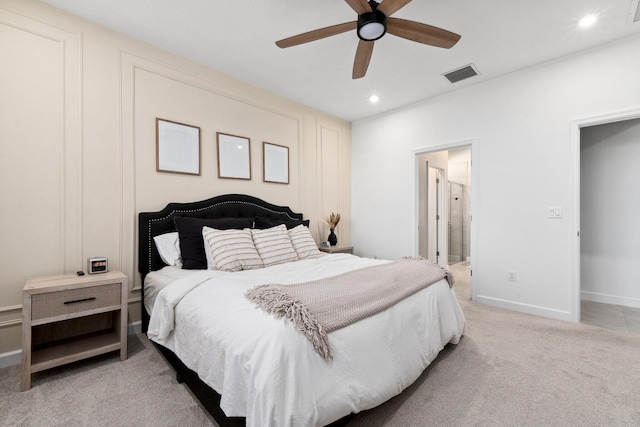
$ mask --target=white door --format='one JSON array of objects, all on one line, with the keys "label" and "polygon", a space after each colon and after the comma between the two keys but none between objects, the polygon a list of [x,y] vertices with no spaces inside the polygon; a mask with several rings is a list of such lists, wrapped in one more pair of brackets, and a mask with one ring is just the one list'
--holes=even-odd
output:
[{"label": "white door", "polygon": [[435,263],[439,263],[440,251],[440,243],[442,236],[440,236],[440,222],[442,219],[442,201],[441,203],[443,181],[442,176],[442,169],[427,164],[428,175],[427,182],[427,258]]}]

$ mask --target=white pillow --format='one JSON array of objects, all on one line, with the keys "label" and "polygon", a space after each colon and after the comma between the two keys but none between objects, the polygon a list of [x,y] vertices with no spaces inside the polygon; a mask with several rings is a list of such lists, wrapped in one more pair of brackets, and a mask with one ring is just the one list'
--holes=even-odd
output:
[{"label": "white pillow", "polygon": [[182,260],[181,256],[178,232],[172,232],[159,235],[153,237],[157,249],[161,258],[166,265],[173,266],[182,267]]},{"label": "white pillow", "polygon": [[205,243],[204,248],[204,250],[206,258],[207,264],[207,269],[210,270],[217,270],[217,267],[210,250]]},{"label": "white pillow", "polygon": [[263,263],[254,246],[250,229],[236,230],[238,229],[222,230],[215,229],[205,226],[202,231],[205,249],[210,252],[218,270],[227,271],[236,271],[263,268]]},{"label": "white pillow", "polygon": [[303,225],[299,225],[287,231],[292,244],[300,260],[312,258],[317,258],[323,256],[323,254],[318,248],[316,243],[307,227]]},{"label": "white pillow", "polygon": [[255,229],[251,229],[254,244],[261,258],[265,267],[269,266],[298,260],[298,257],[293,247],[285,225],[283,224],[274,227],[261,230]]}]

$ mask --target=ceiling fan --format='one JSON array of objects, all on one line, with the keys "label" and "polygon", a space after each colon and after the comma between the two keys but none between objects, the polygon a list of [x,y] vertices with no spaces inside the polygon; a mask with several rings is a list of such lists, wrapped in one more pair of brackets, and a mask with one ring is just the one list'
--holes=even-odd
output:
[{"label": "ceiling fan", "polygon": [[452,48],[462,36],[443,29],[418,22],[390,17],[413,0],[384,0],[379,3],[373,0],[344,0],[358,15],[357,21],[340,24],[315,30],[277,41],[276,45],[281,48],[287,48],[339,34],[356,29],[359,41],[355,57],[352,78],[357,79],[364,77],[367,71],[373,50],[374,41],[379,39],[387,33],[413,41],[442,48]]}]

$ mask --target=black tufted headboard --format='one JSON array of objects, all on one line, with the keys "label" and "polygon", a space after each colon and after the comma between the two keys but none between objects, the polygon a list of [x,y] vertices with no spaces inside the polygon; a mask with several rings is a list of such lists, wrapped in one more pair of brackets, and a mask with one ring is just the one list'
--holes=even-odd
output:
[{"label": "black tufted headboard", "polygon": [[147,212],[139,213],[139,261],[138,270],[141,274],[143,282],[147,273],[160,269],[166,265],[161,259],[153,241],[154,236],[177,230],[173,220],[177,216],[185,216],[199,218],[249,218],[262,217],[277,221],[303,220],[303,214],[295,213],[288,207],[274,205],[252,196],[239,194],[228,194],[197,202],[183,203],[171,203],[159,212]]},{"label": "black tufted headboard", "polygon": [[303,214],[295,213],[288,207],[274,205],[252,196],[239,194],[228,194],[197,202],[183,203],[170,203],[163,209],[157,212],[145,212],[139,213],[139,232],[138,269],[142,278],[142,323],[143,331],[146,332],[149,319],[149,315],[144,307],[144,278],[149,272],[159,270],[166,265],[161,259],[152,237],[177,230],[173,219],[178,216],[183,216],[199,218],[252,218],[261,217],[276,221],[303,220]]}]

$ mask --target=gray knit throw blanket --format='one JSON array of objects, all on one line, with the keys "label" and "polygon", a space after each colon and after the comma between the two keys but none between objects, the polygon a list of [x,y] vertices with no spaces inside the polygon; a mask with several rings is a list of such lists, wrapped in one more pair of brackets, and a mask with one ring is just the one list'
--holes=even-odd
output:
[{"label": "gray knit throw blanket", "polygon": [[291,285],[272,284],[260,285],[246,292],[247,298],[269,313],[288,319],[311,341],[315,350],[327,361],[333,360],[327,334],[362,319],[382,311],[409,296],[445,277],[452,287],[455,280],[450,272],[427,260],[419,258],[406,258],[386,264],[359,269],[332,277]]}]

